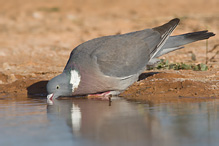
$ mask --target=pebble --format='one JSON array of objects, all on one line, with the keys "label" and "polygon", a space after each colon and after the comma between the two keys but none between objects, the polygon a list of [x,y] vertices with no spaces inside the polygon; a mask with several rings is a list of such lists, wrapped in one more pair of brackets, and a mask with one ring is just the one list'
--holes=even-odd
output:
[{"label": "pebble", "polygon": [[4,57],[5,55],[6,57],[6,53],[2,51],[0,51],[0,56]]},{"label": "pebble", "polygon": [[32,15],[33,18],[38,19],[42,19],[43,17],[43,15],[39,12],[34,12]]},{"label": "pebble", "polygon": [[8,74],[8,80],[7,81],[11,83],[17,80],[17,79],[14,74],[10,74],[9,76]]},{"label": "pebble", "polygon": [[3,69],[6,70],[10,70],[11,69],[10,65],[6,62],[4,63],[3,64]]}]

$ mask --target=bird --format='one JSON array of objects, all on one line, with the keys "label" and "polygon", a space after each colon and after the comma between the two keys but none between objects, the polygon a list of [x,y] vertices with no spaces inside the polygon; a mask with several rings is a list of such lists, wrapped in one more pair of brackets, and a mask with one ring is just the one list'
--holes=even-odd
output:
[{"label": "bird", "polygon": [[148,64],[155,64],[157,61],[157,57],[161,56],[170,52],[183,48],[183,45],[197,41],[207,39],[215,35],[213,32],[208,32],[207,30],[183,34],[182,35],[170,36],[170,35],[179,23],[181,19],[175,18],[160,26],[148,29],[122,34],[99,37],[85,42],[79,45],[75,48],[72,51],[63,72],[59,75],[51,79],[47,84],[47,93],[48,91],[47,99],[51,100],[63,96],[96,96],[108,97],[118,95],[125,90],[131,85],[138,80],[139,75],[143,73],[146,69]]}]

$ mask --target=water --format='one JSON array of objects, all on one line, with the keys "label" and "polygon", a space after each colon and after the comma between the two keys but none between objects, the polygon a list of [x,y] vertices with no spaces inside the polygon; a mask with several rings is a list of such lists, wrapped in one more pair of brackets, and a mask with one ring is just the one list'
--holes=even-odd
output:
[{"label": "water", "polygon": [[69,99],[55,100],[53,105],[47,105],[46,99],[14,98],[1,98],[0,103],[0,145],[3,146],[25,145],[32,146],[47,146],[66,145],[83,146],[87,145],[92,146],[134,146],[155,146],[159,145],[166,146],[185,146],[189,145],[198,146],[216,146],[219,142],[219,101],[204,102],[200,103],[168,104],[153,105],[130,102],[123,99],[114,99],[110,107],[108,101],[104,101],[81,99]]}]

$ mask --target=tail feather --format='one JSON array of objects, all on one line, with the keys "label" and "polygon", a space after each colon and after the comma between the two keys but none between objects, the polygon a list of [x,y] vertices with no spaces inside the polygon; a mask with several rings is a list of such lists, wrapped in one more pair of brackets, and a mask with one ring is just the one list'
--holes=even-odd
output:
[{"label": "tail feather", "polygon": [[180,46],[184,45],[197,41],[207,39],[215,35],[214,33],[210,32],[209,33],[206,29],[205,31],[194,32],[180,35],[174,36],[169,37],[169,38],[163,47],[164,48],[171,48]]},{"label": "tail feather", "polygon": [[215,34],[211,32],[209,32],[206,30],[204,31],[203,31],[188,33],[184,34],[175,36],[170,36],[166,42],[161,49],[154,57],[158,57],[173,51],[183,48],[183,44],[184,45],[201,40],[207,39],[213,36],[215,36]]}]

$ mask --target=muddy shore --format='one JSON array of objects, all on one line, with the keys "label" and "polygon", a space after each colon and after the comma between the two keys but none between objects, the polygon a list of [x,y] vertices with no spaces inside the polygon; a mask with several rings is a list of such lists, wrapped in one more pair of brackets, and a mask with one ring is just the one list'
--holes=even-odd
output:
[{"label": "muddy shore", "polygon": [[[165,70],[163,71],[153,71],[143,73],[140,77],[139,81],[135,83],[131,86],[124,92],[119,96],[126,98],[130,100],[146,102],[151,103],[159,103],[182,102],[198,102],[219,99],[219,71],[193,72],[195,71],[175,71]],[[46,85],[49,80],[46,80],[48,75],[42,73],[41,75],[37,75],[37,77],[28,76],[24,76],[14,75],[17,81],[7,84],[1,84],[0,86],[1,90],[0,95],[0,99],[3,99],[13,97],[19,98],[20,97],[46,97]],[[10,80],[11,77],[1,74],[1,79]]]}]

